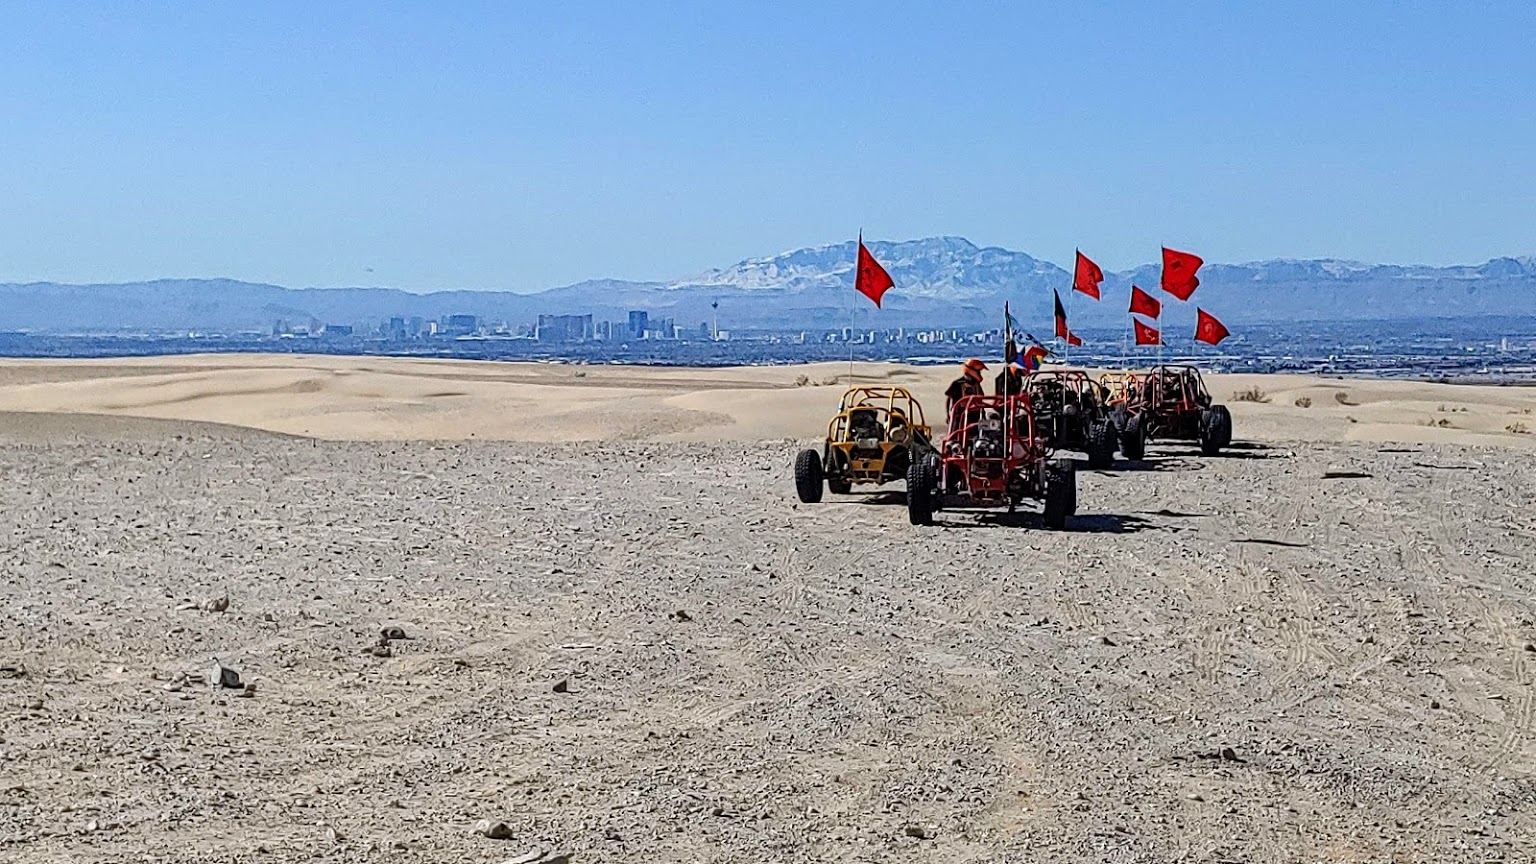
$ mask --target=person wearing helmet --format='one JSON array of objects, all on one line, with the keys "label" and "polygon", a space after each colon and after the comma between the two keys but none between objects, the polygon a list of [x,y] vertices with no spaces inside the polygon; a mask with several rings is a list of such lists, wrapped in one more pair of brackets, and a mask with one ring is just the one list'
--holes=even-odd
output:
[{"label": "person wearing helmet", "polygon": [[952,415],[955,405],[963,398],[974,395],[983,395],[982,372],[988,368],[984,362],[976,358],[971,358],[962,363],[962,375],[951,383],[945,393],[946,399],[946,415]]},{"label": "person wearing helmet", "polygon": [[994,384],[996,396],[1011,397],[1020,395],[1024,389],[1024,382],[1026,371],[1020,359],[1016,357],[996,376]]}]

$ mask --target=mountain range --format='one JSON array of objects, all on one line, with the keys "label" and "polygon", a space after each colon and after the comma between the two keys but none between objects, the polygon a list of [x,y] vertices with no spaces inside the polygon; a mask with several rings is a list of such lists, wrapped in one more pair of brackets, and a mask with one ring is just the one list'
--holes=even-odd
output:
[{"label": "mountain range", "polygon": [[[879,311],[852,291],[854,242],[795,250],[668,282],[594,280],[533,293],[455,290],[420,294],[382,288],[296,289],[224,279],[168,279],[135,283],[83,285],[48,283],[0,283],[0,331],[265,330],[276,321],[346,323],[371,322],[397,315],[434,319],[451,314],[473,314],[492,321],[530,322],[539,314],[593,314],[597,320],[623,320],[628,310],[639,309],[691,326],[710,319],[716,301],[721,328],[835,329],[851,321],[857,326],[969,326],[998,322],[1006,299],[1024,324],[1050,330],[1053,287],[1067,300],[1072,274],[1053,263],[1001,247],[979,247],[960,237],[938,237],[899,242],[871,241],[866,244],[896,281]],[[1199,304],[1231,324],[1316,320],[1370,320],[1536,314],[1536,256],[1496,258],[1480,265],[1448,266],[1370,264],[1330,259],[1265,261],[1242,264],[1207,263],[1200,272],[1201,285],[1188,305],[1163,297],[1173,307]],[[1156,289],[1160,265],[1149,264],[1105,275],[1102,303],[1077,295],[1070,306],[1074,327],[1123,324],[1131,284]]]}]

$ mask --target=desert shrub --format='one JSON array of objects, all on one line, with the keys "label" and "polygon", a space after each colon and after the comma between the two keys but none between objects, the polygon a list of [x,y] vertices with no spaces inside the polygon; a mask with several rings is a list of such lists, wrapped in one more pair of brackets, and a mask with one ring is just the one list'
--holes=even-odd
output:
[{"label": "desert shrub", "polygon": [[1515,434],[1529,434],[1529,428],[1523,422],[1516,422],[1506,426],[1506,431]]},{"label": "desert shrub", "polygon": [[1312,405],[1312,401],[1310,397],[1306,396],[1300,396],[1295,401],[1295,406],[1302,408],[1310,408]]},{"label": "desert shrub", "polygon": [[1346,406],[1353,406],[1358,404],[1350,399],[1349,394],[1344,391],[1335,392],[1335,399],[1338,404]]},{"label": "desert shrub", "polygon": [[1238,402],[1267,403],[1270,401],[1270,397],[1257,386],[1253,386],[1246,389],[1234,392],[1232,399]]},{"label": "desert shrub", "polygon": [[584,378],[587,376],[587,372],[584,370],[578,370],[574,372],[574,377],[579,378]]},{"label": "desert shrub", "polygon": [[1441,404],[1436,408],[1437,412],[1443,413],[1447,411],[1445,404]]},{"label": "desert shrub", "polygon": [[804,374],[799,374],[794,380],[794,385],[797,387],[804,387],[810,384],[810,379],[808,375]]},{"label": "desert shrub", "polygon": [[834,377],[826,378],[819,382],[821,386],[830,386],[839,384],[841,380],[838,376],[832,376]]},{"label": "desert shrub", "polygon": [[1436,425],[1441,428],[1452,428],[1454,424],[1448,418],[1441,418],[1437,421]]},{"label": "desert shrub", "polygon": [[1358,423],[1358,421],[1355,417],[1351,416],[1346,416],[1346,420],[1350,423]]}]

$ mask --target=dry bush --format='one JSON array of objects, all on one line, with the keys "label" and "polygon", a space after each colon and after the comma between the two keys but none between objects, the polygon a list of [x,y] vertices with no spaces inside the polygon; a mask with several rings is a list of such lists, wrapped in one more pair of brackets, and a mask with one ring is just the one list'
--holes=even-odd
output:
[{"label": "dry bush", "polygon": [[1515,434],[1529,434],[1529,428],[1523,422],[1516,422],[1506,426],[1506,431]]},{"label": "dry bush", "polygon": [[1453,428],[1454,424],[1447,418],[1440,418],[1436,424],[1439,428]]},{"label": "dry bush", "polygon": [[811,380],[808,375],[800,374],[794,380],[794,386],[799,387],[804,387],[809,385]]},{"label": "dry bush", "polygon": [[1310,408],[1312,405],[1312,401],[1310,397],[1306,396],[1302,396],[1295,399],[1295,406],[1302,408]]},{"label": "dry bush", "polygon": [[841,380],[838,376],[827,378],[819,382],[821,386],[830,386],[839,384]]},{"label": "dry bush", "polygon": [[1256,385],[1243,390],[1235,391],[1233,395],[1233,401],[1240,402],[1267,403],[1271,401],[1270,397]]},{"label": "dry bush", "polygon": [[574,372],[574,377],[579,378],[584,378],[587,376],[587,372],[584,370],[578,370]]},{"label": "dry bush", "polygon": [[1346,416],[1346,420],[1350,423],[1358,423],[1358,421],[1355,417],[1351,416]]},{"label": "dry bush", "polygon": [[1344,391],[1335,392],[1335,399],[1338,404],[1346,406],[1354,406],[1359,404],[1351,400],[1348,393]]},{"label": "dry bush", "polygon": [[1442,413],[1446,412],[1448,410],[1444,404],[1440,404],[1437,408],[1437,412]]}]

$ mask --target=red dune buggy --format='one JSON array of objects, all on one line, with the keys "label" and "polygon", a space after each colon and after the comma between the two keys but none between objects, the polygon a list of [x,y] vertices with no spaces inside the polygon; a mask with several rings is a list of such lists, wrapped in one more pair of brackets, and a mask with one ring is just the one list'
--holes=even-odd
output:
[{"label": "red dune buggy", "polygon": [[932,525],[934,512],[941,509],[1005,507],[1012,513],[1024,499],[1042,500],[1045,527],[1062,530],[1076,510],[1076,475],[1071,461],[1054,459],[1049,440],[1038,431],[1028,396],[966,396],[955,405],[950,418],[950,430],[935,452],[913,461],[907,475],[907,500],[910,522],[917,525]]}]

